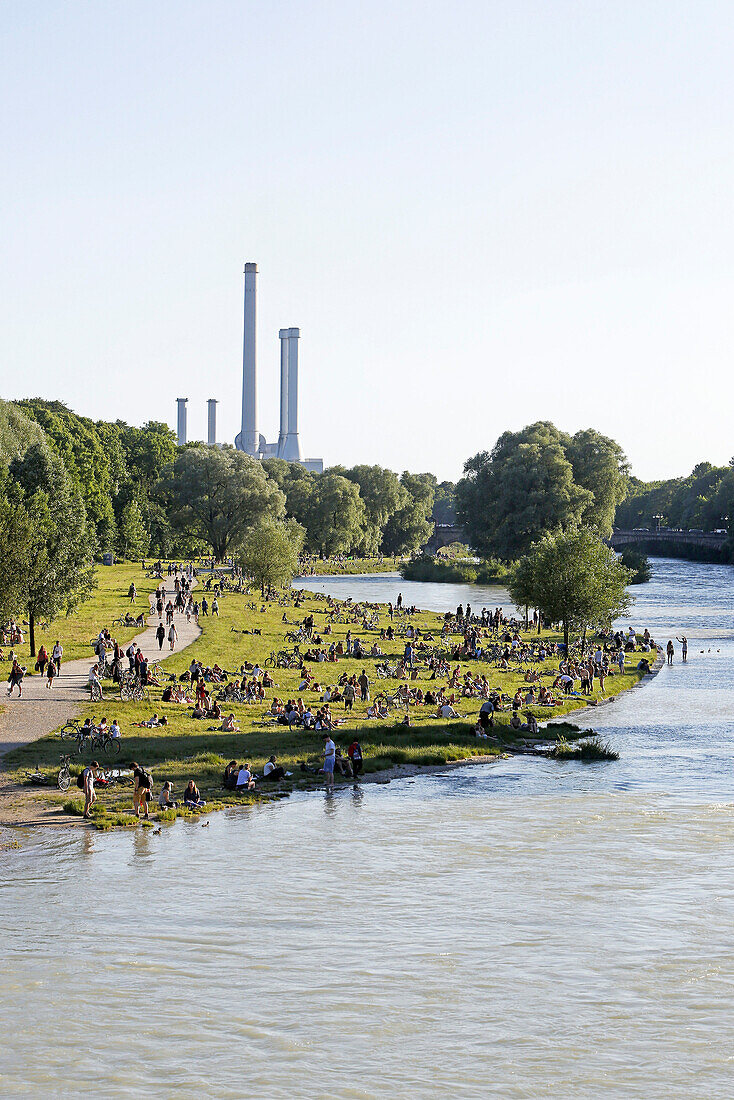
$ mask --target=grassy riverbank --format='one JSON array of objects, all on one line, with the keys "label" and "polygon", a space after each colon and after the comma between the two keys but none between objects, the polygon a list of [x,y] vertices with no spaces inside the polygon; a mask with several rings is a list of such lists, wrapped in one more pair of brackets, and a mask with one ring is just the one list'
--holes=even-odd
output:
[{"label": "grassy riverbank", "polygon": [[303,564],[302,577],[318,575],[360,575],[383,572],[397,572],[404,559],[400,557],[381,556],[372,558],[324,559],[310,559]]},{"label": "grassy riverbank", "polygon": [[[274,671],[276,687],[267,691],[267,704],[226,706],[235,713],[242,732],[228,735],[217,730],[214,722],[193,720],[190,707],[161,703],[162,688],[151,688],[151,703],[122,703],[108,685],[103,704],[87,705],[81,715],[117,717],[123,731],[122,751],[114,763],[123,767],[135,759],[152,769],[157,791],[164,780],[170,780],[180,798],[186,780],[194,778],[210,808],[257,798],[223,791],[221,774],[228,759],[246,760],[259,771],[272,752],[292,775],[280,792],[315,785],[321,780],[300,770],[301,760],[317,765],[323,746],[323,735],[287,728],[265,714],[274,693],[281,698],[298,697],[299,670],[279,669]],[[412,727],[398,726],[395,722],[368,720],[363,702],[345,716],[342,703],[331,706],[335,717],[346,719],[334,737],[344,752],[356,735],[361,740],[366,773],[382,771],[398,764],[432,765],[500,753],[504,744],[512,744],[509,711],[496,715],[500,733],[505,737],[494,744],[477,738],[472,734],[479,701],[462,698],[456,708],[465,718],[448,721],[435,718],[433,708],[411,706]],[[257,601],[255,610],[248,606],[254,597],[230,594],[222,598],[220,618],[202,618],[203,633],[190,647],[165,662],[164,670],[178,674],[187,669],[193,656],[208,666],[215,662],[235,673],[244,661],[264,663],[270,652],[284,647],[284,633],[292,627],[281,622],[284,612],[291,623],[312,611],[318,628],[326,623],[326,602],[307,592],[300,609]],[[59,753],[68,747],[54,734],[7,754],[3,768],[19,781],[25,769],[37,764],[52,777],[58,765]],[[359,674],[364,667],[372,683],[372,693],[384,687],[395,690],[398,681],[376,681],[374,672],[375,658],[341,658],[337,664],[326,663],[310,665],[323,687],[334,684],[343,671]],[[525,682],[521,670],[503,671],[479,662],[462,662],[462,668],[486,674],[491,685],[510,695]],[[100,794],[100,807],[105,813],[102,825],[131,805],[131,792],[118,786]],[[540,720],[569,713],[601,698],[598,693],[590,699],[564,697],[557,708],[528,707]],[[127,567],[118,567],[118,591],[101,592],[93,599],[100,613],[119,603],[120,592],[130,584]],[[607,680],[607,699],[635,685],[641,677],[632,667]],[[444,618],[433,612],[419,612],[412,621],[423,631],[438,635]],[[169,725],[152,730],[134,726],[154,712],[167,717]],[[379,643],[392,663],[403,651],[404,639]],[[46,798],[74,805],[80,794],[74,785],[66,797],[50,789]],[[379,633],[351,625],[351,630],[369,645]],[[328,641],[343,639],[351,624],[335,623]],[[314,691],[302,691],[300,695],[316,709],[320,694]],[[425,667],[416,682],[425,690],[429,686]],[[93,608],[87,607],[82,620],[87,634]],[[385,608],[380,611],[380,625],[389,621]],[[144,583],[139,570],[135,578],[139,591]],[[447,682],[440,679],[430,684],[436,688]]]}]

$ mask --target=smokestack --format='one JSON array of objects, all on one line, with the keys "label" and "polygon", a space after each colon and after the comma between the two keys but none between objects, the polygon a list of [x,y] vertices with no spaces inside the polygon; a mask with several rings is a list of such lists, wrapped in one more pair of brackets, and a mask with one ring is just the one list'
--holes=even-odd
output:
[{"label": "smokestack", "polygon": [[277,455],[282,458],[288,429],[288,349],[289,329],[280,329],[279,333],[280,343],[280,425],[277,449]]},{"label": "smokestack", "polygon": [[243,356],[243,379],[241,431],[234,443],[237,448],[254,457],[258,452],[259,444],[259,435],[257,427],[257,381],[256,358],[256,297],[257,263],[246,263],[245,270]]},{"label": "smokestack", "polygon": [[179,446],[184,446],[187,442],[187,398],[177,398],[177,440]]},{"label": "smokestack", "polygon": [[217,399],[208,399],[207,404],[208,441],[209,446],[216,446],[216,411]]},{"label": "smokestack", "polygon": [[301,462],[302,458],[298,433],[298,341],[301,333],[298,328],[287,329],[288,337],[288,373],[287,404],[287,434],[284,442],[282,457],[288,461],[295,462]]}]

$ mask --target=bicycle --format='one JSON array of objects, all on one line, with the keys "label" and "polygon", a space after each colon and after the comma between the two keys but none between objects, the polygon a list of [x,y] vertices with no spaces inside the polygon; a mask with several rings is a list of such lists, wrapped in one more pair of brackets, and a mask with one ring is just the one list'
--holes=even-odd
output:
[{"label": "bicycle", "polygon": [[101,684],[97,681],[92,681],[88,684],[90,691],[90,702],[98,702],[102,701],[103,695]]},{"label": "bicycle", "polygon": [[121,738],[117,737],[112,738],[108,732],[101,733],[98,728],[93,727],[94,731],[90,739],[90,748],[93,752],[101,749],[105,754],[119,755],[121,747]]},{"label": "bicycle", "polygon": [[64,792],[68,790],[71,784],[70,759],[69,755],[60,755],[60,766],[57,778],[57,785],[60,790]]}]

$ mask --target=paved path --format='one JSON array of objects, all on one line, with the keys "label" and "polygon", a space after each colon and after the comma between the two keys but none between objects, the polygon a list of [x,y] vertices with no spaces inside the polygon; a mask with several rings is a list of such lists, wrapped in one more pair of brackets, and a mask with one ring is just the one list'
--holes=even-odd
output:
[{"label": "paved path", "polygon": [[[9,698],[3,692],[7,686],[0,680],[0,703],[4,708],[0,718],[0,770],[2,758],[9,750],[29,743],[45,735],[79,713],[81,705],[89,701],[88,674],[96,660],[90,648],[90,657],[62,664],[61,675],[55,679],[51,690],[46,690],[46,678],[37,674],[24,678],[22,698],[15,693]],[[148,619],[148,628],[135,639],[146,657],[162,661],[170,654],[167,637],[161,653],[155,634],[159,619],[154,610],[155,594],[150,597],[151,613]],[[178,637],[176,653],[188,646],[201,634],[201,630],[193,620],[188,624],[184,615],[176,612],[175,621]],[[173,590],[173,579],[163,578],[168,592]]]}]

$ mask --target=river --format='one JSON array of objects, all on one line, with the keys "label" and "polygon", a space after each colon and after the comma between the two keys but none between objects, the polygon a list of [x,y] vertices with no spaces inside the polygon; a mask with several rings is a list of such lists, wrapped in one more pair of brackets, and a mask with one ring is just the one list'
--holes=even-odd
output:
[{"label": "river", "polygon": [[[598,1097],[730,1097],[734,960],[734,687],[734,568],[656,559],[652,582],[637,589],[633,623],[661,640],[687,633],[690,662],[665,669],[647,685],[594,715],[594,725],[621,751],[619,762],[587,766],[525,757],[336,794],[295,796],[286,803],[213,815],[208,826],[179,822],[160,833],[1,832],[0,919],[3,928],[0,1081],[4,1095],[137,1097],[143,1094],[233,1098]],[[313,580],[333,593],[387,600],[401,588],[406,602],[442,609],[470,599],[475,608],[510,602],[495,590],[418,584],[376,576]]]}]

